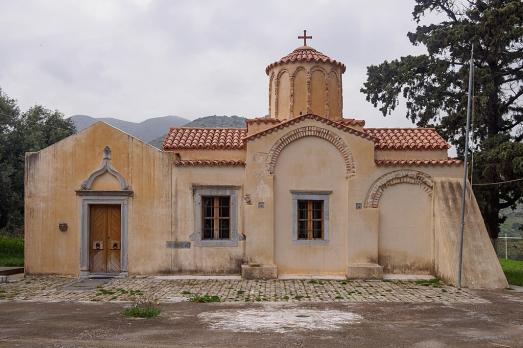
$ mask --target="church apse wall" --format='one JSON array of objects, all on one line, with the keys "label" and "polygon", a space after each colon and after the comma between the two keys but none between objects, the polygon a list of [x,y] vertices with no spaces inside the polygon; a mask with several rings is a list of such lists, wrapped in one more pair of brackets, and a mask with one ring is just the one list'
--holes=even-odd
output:
[{"label": "church apse wall", "polygon": [[[338,150],[330,143],[323,139],[315,137],[311,139],[300,139],[293,142],[284,148],[279,157],[274,172],[274,178],[275,203],[274,208],[275,230],[275,261],[279,274],[302,274],[311,272],[315,274],[333,274],[344,275],[346,271],[347,249],[346,249],[349,218],[348,214],[337,214],[333,212],[348,211],[348,187],[344,160]],[[322,240],[308,239],[299,239],[293,228],[299,218],[306,218],[305,213],[296,212],[297,207],[295,200],[307,196],[323,199],[326,223],[319,227],[317,237],[323,236]],[[300,257],[307,254],[306,258]],[[317,174],[323,172],[322,176]]]}]

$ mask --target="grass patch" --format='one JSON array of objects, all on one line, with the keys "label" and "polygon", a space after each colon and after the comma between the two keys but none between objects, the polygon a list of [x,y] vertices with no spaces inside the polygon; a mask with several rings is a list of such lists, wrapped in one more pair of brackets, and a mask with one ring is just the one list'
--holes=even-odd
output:
[{"label": "grass patch", "polygon": [[96,295],[113,295],[117,292],[116,291],[108,289],[100,288],[98,288],[96,292]]},{"label": "grass patch", "polygon": [[500,259],[500,263],[509,284],[523,286],[523,261],[511,260]]},{"label": "grass patch", "polygon": [[141,290],[137,290],[121,288],[111,289],[112,288],[107,289],[102,286],[103,285],[98,285],[96,289],[96,291],[95,295],[98,296],[102,296],[113,295],[113,297],[109,300],[113,300],[116,299],[120,296],[123,295],[136,296],[140,296],[144,295],[143,291]]},{"label": "grass patch", "polygon": [[313,284],[317,284],[322,285],[325,283],[321,280],[313,279],[311,281],[310,279],[308,283]]},{"label": "grass patch", "polygon": [[124,309],[123,314],[128,317],[147,318],[152,318],[158,316],[161,312],[159,307],[154,303],[149,301],[147,302],[141,302],[133,304],[131,307]]},{"label": "grass patch", "polygon": [[0,234],[0,266],[9,267],[24,267],[24,240],[23,236],[18,235]]},{"label": "grass patch", "polygon": [[205,294],[207,295],[195,295],[189,300],[192,302],[205,303],[220,302],[221,300],[219,296],[213,295],[209,295]]}]

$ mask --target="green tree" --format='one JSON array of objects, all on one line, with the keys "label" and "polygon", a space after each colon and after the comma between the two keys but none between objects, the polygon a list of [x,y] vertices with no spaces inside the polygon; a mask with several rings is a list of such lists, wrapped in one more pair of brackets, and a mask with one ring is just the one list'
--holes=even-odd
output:
[{"label": "green tree", "polygon": [[11,207],[13,206],[14,196],[11,189],[12,185],[12,180],[14,169],[12,165],[8,160],[7,146],[9,142],[9,136],[14,128],[16,119],[20,116],[20,112],[15,100],[10,98],[0,90],[0,229],[10,224],[10,216],[9,212]]},{"label": "green tree", "polygon": [[[521,178],[523,174],[523,126],[523,2],[519,0],[416,0],[413,17],[417,24],[416,30],[407,34],[411,44],[425,46],[426,54],[406,56],[367,68],[367,80],[361,90],[369,101],[386,116],[402,102],[406,103],[406,116],[419,127],[436,127],[456,148],[459,157],[463,157],[470,51],[474,43],[475,88],[473,132],[474,163],[473,174],[473,183],[489,183]],[[505,185],[475,186],[474,191],[479,203],[491,238],[497,238],[500,224],[505,218],[499,214],[501,209],[514,206],[521,200],[523,184],[519,182]],[[428,13],[442,20],[422,24]]]},{"label": "green tree", "polygon": [[21,230],[23,223],[24,193],[24,169],[26,152],[37,151],[50,145],[74,133],[75,127],[71,120],[67,119],[58,111],[53,111],[37,105],[24,112],[20,112],[15,100],[8,97],[0,88],[0,213],[0,230],[14,231]]}]

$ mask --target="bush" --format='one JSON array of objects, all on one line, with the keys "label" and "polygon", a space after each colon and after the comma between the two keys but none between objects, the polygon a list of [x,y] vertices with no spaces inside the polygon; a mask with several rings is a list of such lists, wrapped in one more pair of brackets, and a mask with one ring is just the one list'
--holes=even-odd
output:
[{"label": "bush", "polygon": [[5,266],[9,267],[22,266],[24,265],[24,237],[20,235],[16,235],[0,234],[0,266]]},{"label": "bush", "polygon": [[509,283],[509,284],[523,286],[523,261],[511,260],[499,259],[503,270]]}]

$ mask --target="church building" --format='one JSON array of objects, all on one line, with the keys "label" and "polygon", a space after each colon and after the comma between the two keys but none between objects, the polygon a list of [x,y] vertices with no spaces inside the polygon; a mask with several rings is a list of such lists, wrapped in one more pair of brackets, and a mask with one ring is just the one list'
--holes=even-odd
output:
[{"label": "church building", "polygon": [[[305,44],[267,67],[269,115],[248,120],[245,128],[170,128],[161,151],[101,121],[41,151],[26,154],[25,193],[25,268],[27,274],[59,274],[76,276],[162,274],[240,275],[247,279],[269,279],[298,276],[341,277],[361,279],[382,279],[384,274],[434,275],[454,285],[457,279],[463,163],[448,157],[449,144],[432,128],[366,128],[363,120],[343,117],[342,76],[346,69],[344,64]],[[491,243],[473,193],[469,188],[466,209],[463,285],[472,288],[504,288],[507,284]]]}]

